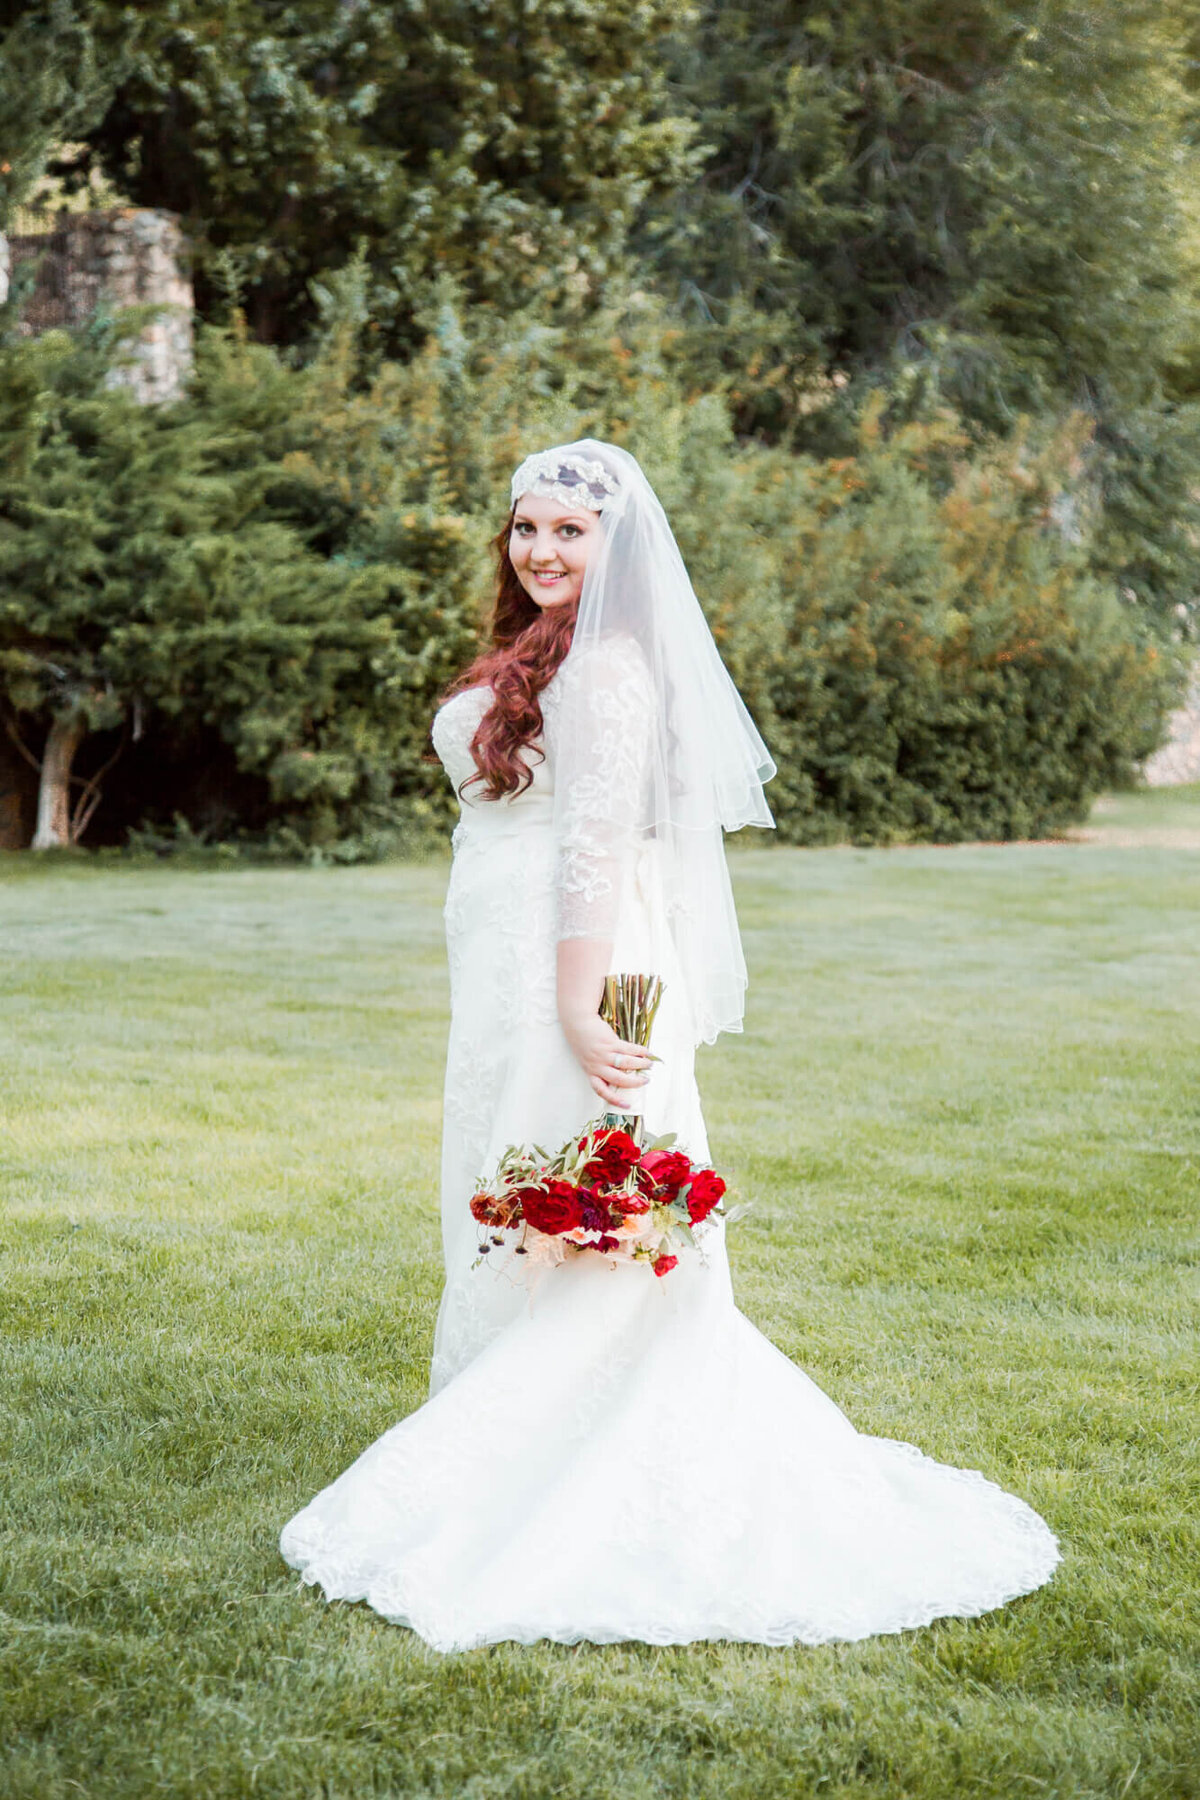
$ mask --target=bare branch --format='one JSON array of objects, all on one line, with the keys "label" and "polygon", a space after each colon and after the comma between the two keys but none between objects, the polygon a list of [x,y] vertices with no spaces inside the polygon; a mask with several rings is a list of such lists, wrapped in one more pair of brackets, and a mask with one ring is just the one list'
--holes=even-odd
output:
[{"label": "bare branch", "polygon": [[99,784],[121,755],[128,741],[130,727],[126,719],[121,739],[112,756],[88,780],[73,776],[68,779],[82,781],[82,790],[77,799],[69,825],[69,840],[72,845],[79,843],[103,797]]},{"label": "bare branch", "polygon": [[16,747],[33,768],[40,774],[42,765],[40,760],[33,755],[21,739],[14,725],[9,719],[5,718],[4,723],[6,731]]}]

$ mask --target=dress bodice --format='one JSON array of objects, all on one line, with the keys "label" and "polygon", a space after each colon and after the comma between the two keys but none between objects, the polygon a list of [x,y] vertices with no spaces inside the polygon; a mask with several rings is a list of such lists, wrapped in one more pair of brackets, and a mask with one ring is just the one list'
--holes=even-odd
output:
[{"label": "dress bodice", "polygon": [[624,890],[653,833],[643,824],[649,808],[649,734],[653,697],[641,649],[619,634],[565,658],[538,695],[543,727],[541,735],[519,752],[531,778],[522,791],[490,800],[481,782],[470,782],[476,771],[470,746],[494,693],[484,682],[458,693],[440,707],[433,725],[433,744],[460,801],[460,817],[452,838],[454,851],[489,852],[501,838],[519,841],[534,864],[552,854],[556,861],[544,871],[555,904],[554,930],[559,937],[614,938]]},{"label": "dress bodice", "polygon": [[552,819],[554,790],[551,727],[557,693],[557,674],[540,694],[546,731],[544,739],[521,752],[533,778],[521,793],[506,795],[495,801],[488,797],[480,782],[461,788],[476,769],[470,746],[480,722],[492,702],[492,688],[485,684],[461,691],[438,708],[432,727],[432,743],[461,804],[460,832],[476,828],[524,827]]}]

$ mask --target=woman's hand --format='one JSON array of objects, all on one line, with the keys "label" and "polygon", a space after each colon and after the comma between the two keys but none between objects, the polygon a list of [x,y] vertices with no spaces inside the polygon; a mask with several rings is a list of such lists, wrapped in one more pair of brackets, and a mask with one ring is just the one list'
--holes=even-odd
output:
[{"label": "woman's hand", "polygon": [[557,946],[557,997],[559,1018],[570,1047],[597,1095],[613,1110],[628,1110],[647,1081],[652,1059],[643,1047],[622,1040],[598,1012],[613,946],[601,940],[563,939]]},{"label": "woman's hand", "polygon": [[573,1053],[598,1096],[613,1110],[630,1110],[638,1093],[648,1080],[652,1058],[644,1048],[620,1039],[614,1030],[598,1013],[562,1021],[563,1029]]}]

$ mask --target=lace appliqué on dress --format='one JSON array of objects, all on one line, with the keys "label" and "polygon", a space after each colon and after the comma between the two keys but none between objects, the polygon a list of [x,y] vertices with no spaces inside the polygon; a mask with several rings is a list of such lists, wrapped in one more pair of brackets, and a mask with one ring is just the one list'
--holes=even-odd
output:
[{"label": "lace appliqu\u00e9 on dress", "polygon": [[[653,719],[653,692],[642,654],[631,640],[617,639],[592,647],[562,667],[560,680],[543,694],[546,743],[558,786],[557,938],[613,939],[626,877],[641,835]],[[562,741],[568,731],[572,738],[568,749]]]}]

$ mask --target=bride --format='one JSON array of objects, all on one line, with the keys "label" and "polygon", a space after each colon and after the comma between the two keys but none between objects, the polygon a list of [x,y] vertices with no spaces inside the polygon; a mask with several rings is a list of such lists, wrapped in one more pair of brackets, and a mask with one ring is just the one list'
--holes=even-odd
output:
[{"label": "bride", "polygon": [[[746,977],[721,830],[773,823],[762,792],[775,767],[721,662],[661,506],[633,456],[590,438],[528,457],[512,479],[512,513],[497,541],[499,577],[490,648],[454,686],[434,718],[434,745],[461,802],[445,914],[452,991],[440,1186],[446,1279],[437,1325],[428,1403],[387,1432],[283,1528],[282,1556],[330,1599],[362,1601],[446,1653],[504,1640],[679,1643],[720,1638],[774,1645],[850,1640],[985,1612],[1046,1582],[1060,1557],[1054,1535],[1034,1511],[975,1472],[939,1465],[908,1444],[858,1434],[844,1414],[735,1308],[721,1223],[662,1280],[647,1265],[584,1253],[536,1270],[502,1247],[482,1256],[468,1201],[508,1145],[556,1147],[604,1110],[632,1110],[702,1163],[709,1153],[693,1067],[695,1046],[741,1026]],[[656,972],[666,984],[649,1058],[597,1013],[607,972]]]}]

